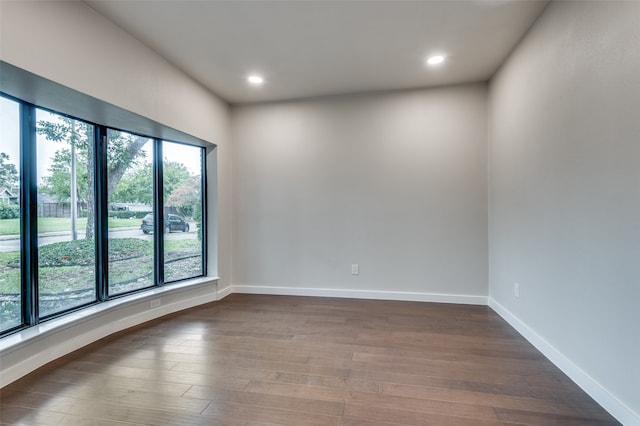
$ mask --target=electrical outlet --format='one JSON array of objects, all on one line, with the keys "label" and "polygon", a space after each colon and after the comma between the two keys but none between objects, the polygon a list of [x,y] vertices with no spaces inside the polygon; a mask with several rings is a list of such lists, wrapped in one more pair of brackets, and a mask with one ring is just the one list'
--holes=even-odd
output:
[{"label": "electrical outlet", "polygon": [[514,297],[516,298],[520,298],[520,284],[516,282],[515,284],[514,282]]},{"label": "electrical outlet", "polygon": [[351,267],[351,271],[352,275],[358,275],[359,273],[359,265],[357,264],[352,264]]},{"label": "electrical outlet", "polygon": [[161,300],[162,299],[158,298],[150,301],[150,307],[151,309],[159,307],[161,304]]}]

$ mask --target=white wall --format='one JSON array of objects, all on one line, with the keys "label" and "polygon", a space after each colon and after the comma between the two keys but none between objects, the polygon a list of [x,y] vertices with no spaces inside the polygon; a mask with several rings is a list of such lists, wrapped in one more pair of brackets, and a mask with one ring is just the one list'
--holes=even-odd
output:
[{"label": "white wall", "polygon": [[[217,149],[208,155],[207,164],[211,172],[208,178],[210,232],[211,242],[217,241],[219,245],[209,244],[209,276],[222,276],[219,286],[224,286],[230,274],[231,238],[231,168],[231,149],[228,136],[228,105],[155,53],[81,2],[72,1],[62,2],[47,1],[37,2],[3,1],[0,5],[0,60],[83,93],[217,145]],[[143,311],[149,301],[137,301],[134,309],[123,310],[120,304],[101,313],[99,320],[91,319],[62,329],[75,336],[73,344],[60,339],[60,335],[39,337],[3,353],[1,386],[46,361],[48,356],[58,356],[107,333],[117,330],[109,324],[126,326],[177,310],[214,300],[217,296],[215,279],[198,280],[201,284],[172,293],[160,308]],[[52,343],[46,356],[33,356]],[[29,100],[38,103],[40,94],[45,98],[45,94],[31,93],[34,98]],[[96,331],[96,320],[101,324],[100,332]],[[149,293],[145,297],[156,298],[155,294]],[[105,111],[91,111],[98,115]]]},{"label": "white wall", "polygon": [[[232,107],[231,117],[234,146],[233,178],[234,197],[233,291],[266,292],[485,303],[487,291],[486,86],[479,84],[436,89]],[[351,276],[352,263],[360,264],[360,275]]]},{"label": "white wall", "polygon": [[[640,54],[640,2],[553,2],[490,84],[489,98],[489,215],[487,219],[486,86],[474,85],[429,90],[235,107],[230,115],[234,142],[233,175],[228,129],[228,105],[81,2],[2,2],[0,9],[0,60],[218,145],[207,161],[218,173],[209,177],[213,204],[209,218],[218,220],[219,250],[211,250],[210,265],[219,264],[220,287],[232,291],[282,292],[482,303],[489,291],[490,303],[626,424],[640,424],[640,345],[639,338],[640,214]],[[138,300],[78,326],[86,332],[103,325],[102,334],[114,331],[104,325],[124,312],[131,312],[121,323],[154,317],[166,311],[139,313],[147,302]],[[203,286],[165,296],[172,310],[209,300],[216,294]],[[51,339],[3,358],[3,368],[21,369],[20,360],[52,348]],[[78,346],[85,343],[75,329],[63,328]],[[95,61],[94,49],[118,60]],[[513,282],[521,283],[521,298],[513,298]],[[360,263],[361,274],[351,276],[350,264]],[[490,270],[487,291],[487,256]],[[487,220],[490,234],[487,253]]]},{"label": "white wall", "polygon": [[[523,332],[625,424],[640,424],[640,152],[640,2],[552,2],[490,84],[489,108],[490,184],[490,264],[489,285],[490,303]],[[521,285],[521,298],[514,298],[514,282]]]},{"label": "white wall", "polygon": [[[217,155],[217,169],[219,209],[209,209],[213,219],[219,214],[220,250],[211,250],[212,256],[208,261],[214,266],[212,274],[228,278],[230,261],[230,178],[231,151],[228,134],[228,105],[164,59],[113,24],[82,2],[72,1],[3,1],[0,7],[0,59],[13,65],[96,98],[218,145],[217,152],[207,158],[211,171],[215,170],[215,156]],[[215,202],[216,176],[210,176],[209,185],[212,197]],[[219,272],[215,267],[219,262]]]}]

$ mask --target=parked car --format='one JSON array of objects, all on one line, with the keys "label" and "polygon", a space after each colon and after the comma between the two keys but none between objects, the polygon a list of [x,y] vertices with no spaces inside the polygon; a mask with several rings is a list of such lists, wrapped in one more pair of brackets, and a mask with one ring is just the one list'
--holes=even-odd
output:
[{"label": "parked car", "polygon": [[[165,229],[165,233],[176,231],[189,232],[189,224],[181,217],[177,215],[171,214],[167,214],[164,221]],[[142,232],[146,234],[152,233],[154,229],[154,217],[153,213],[149,213],[142,219],[141,228]]]}]

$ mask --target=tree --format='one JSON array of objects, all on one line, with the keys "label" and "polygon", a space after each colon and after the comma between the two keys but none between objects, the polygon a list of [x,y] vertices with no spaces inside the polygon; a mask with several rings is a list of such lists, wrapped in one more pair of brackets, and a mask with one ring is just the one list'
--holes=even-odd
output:
[{"label": "tree", "polygon": [[[94,155],[93,126],[80,121],[57,115],[55,120],[42,120],[38,121],[37,133],[43,135],[48,141],[59,142],[65,141],[75,147],[78,158],[86,159],[85,163],[86,175],[86,188],[87,216],[86,239],[93,239],[95,219],[94,166],[93,159]],[[113,192],[118,183],[128,168],[136,164],[138,159],[144,156],[143,146],[148,142],[148,138],[133,135],[117,131],[111,130],[108,133],[107,166],[107,185],[109,193]]]},{"label": "tree", "polygon": [[[177,162],[172,162],[165,158],[163,162],[163,190],[165,202],[166,202],[173,191],[180,186],[186,181],[190,179],[190,175],[188,170],[184,164]],[[193,192],[194,187],[190,188]]]},{"label": "tree", "polygon": [[18,187],[19,177],[16,166],[10,162],[10,156],[4,152],[0,152],[0,188],[12,189]]},{"label": "tree", "polygon": [[[109,200],[110,202],[151,204],[153,201],[153,172],[151,163],[146,163],[133,166],[128,169],[112,193]],[[163,183],[165,200],[167,200],[172,192],[190,178],[188,170],[182,163],[174,162],[165,159],[163,162]]]},{"label": "tree", "polygon": [[[50,175],[43,177],[43,183],[39,189],[42,192],[53,196],[60,202],[69,202],[71,198],[70,190],[71,170],[71,150],[64,148],[55,152],[52,164],[48,170]],[[87,195],[87,184],[88,180],[86,163],[88,159],[83,155],[77,155],[77,161],[80,169],[77,173],[76,178],[78,199],[86,201]]]},{"label": "tree", "polygon": [[190,176],[189,178],[183,181],[183,183],[172,192],[165,202],[167,206],[176,208],[180,215],[187,217],[192,217],[196,209],[200,202],[200,189],[201,185],[199,177],[195,176]]},{"label": "tree", "polygon": [[110,193],[109,202],[114,203],[133,203],[152,204],[153,200],[153,184],[152,163],[145,163],[144,165],[131,167],[127,170],[119,182],[114,191]]}]

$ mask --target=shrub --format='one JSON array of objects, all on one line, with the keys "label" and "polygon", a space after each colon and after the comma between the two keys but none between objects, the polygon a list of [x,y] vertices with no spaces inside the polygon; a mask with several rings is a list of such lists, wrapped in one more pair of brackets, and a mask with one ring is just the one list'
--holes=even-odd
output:
[{"label": "shrub", "polygon": [[[95,249],[93,240],[81,239],[83,240],[60,242],[46,245],[39,248],[39,264],[44,267],[75,266],[90,265],[95,262]],[[109,256],[110,260],[120,259],[143,254],[148,255],[153,253],[153,246],[150,242],[135,238],[118,238],[109,240]]]},{"label": "shrub", "polygon": [[83,265],[87,265],[94,262],[95,254],[94,241],[83,239],[81,240],[55,243],[43,246],[39,248],[39,265],[44,267]]},{"label": "shrub", "polygon": [[10,204],[0,204],[0,219],[14,219],[19,218],[20,214],[20,211],[19,206]]}]

